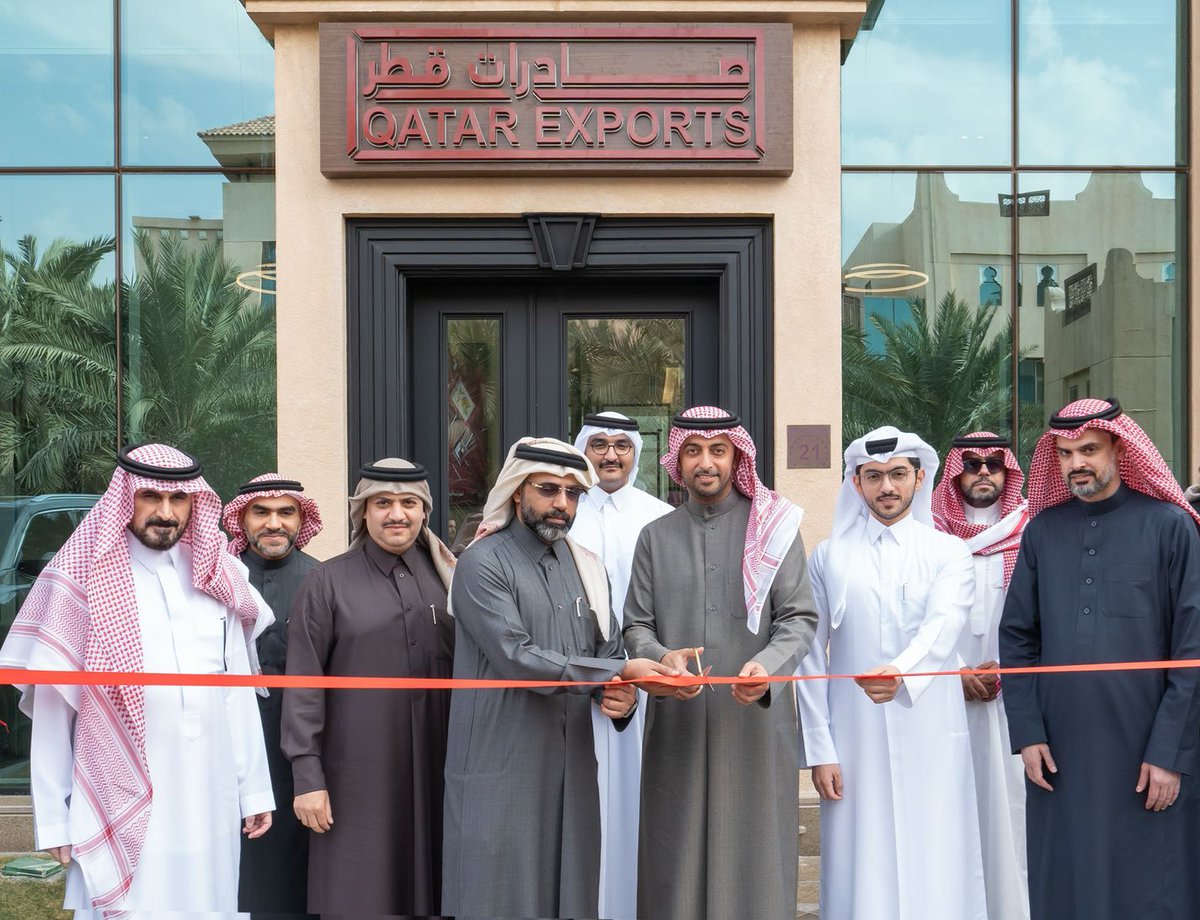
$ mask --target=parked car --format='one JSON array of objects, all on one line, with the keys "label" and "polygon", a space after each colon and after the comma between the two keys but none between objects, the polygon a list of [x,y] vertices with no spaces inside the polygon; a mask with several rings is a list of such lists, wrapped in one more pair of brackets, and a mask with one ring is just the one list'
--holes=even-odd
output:
[{"label": "parked car", "polygon": [[[4,639],[20,607],[36,579],[100,496],[83,494],[51,494],[39,496],[0,496],[0,643]],[[27,790],[28,781],[29,721],[17,709],[18,694],[11,686],[0,687],[0,719],[8,728],[0,728],[0,792],[20,793]]]}]

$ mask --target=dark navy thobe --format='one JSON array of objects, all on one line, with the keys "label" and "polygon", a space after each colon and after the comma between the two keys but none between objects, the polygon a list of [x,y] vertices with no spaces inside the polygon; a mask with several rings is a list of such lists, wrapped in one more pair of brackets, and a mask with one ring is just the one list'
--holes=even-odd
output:
[{"label": "dark navy thobe", "polygon": [[[1048,744],[1058,772],[1046,775],[1053,793],[1025,781],[1031,920],[1178,920],[1200,917],[1200,808],[1197,749],[1200,738],[1199,672],[1194,669],[1004,676],[1002,692],[1013,750],[1040,743]],[[1121,486],[1114,496],[1091,504],[1075,499],[1042,512],[1027,526],[1001,620],[1000,658],[1005,667],[1200,658],[1200,537],[1193,519],[1181,508]],[[1159,814],[1145,809],[1147,792],[1135,793],[1142,761],[1184,774],[1177,802]]]},{"label": "dark navy thobe", "polygon": [[[277,688],[258,700],[266,745],[268,763],[276,806],[270,831],[256,840],[242,839],[239,885],[239,909],[275,919],[287,916],[306,916],[308,843],[309,833],[296,818],[292,806],[294,791],[291,765],[279,746],[283,691]],[[281,559],[267,560],[249,548],[238,556],[248,569],[250,583],[257,589],[274,613],[276,621],[257,638],[257,652],[263,674],[285,674],[287,645],[287,621],[293,600],[304,578],[317,564],[317,560],[296,549]]]}]

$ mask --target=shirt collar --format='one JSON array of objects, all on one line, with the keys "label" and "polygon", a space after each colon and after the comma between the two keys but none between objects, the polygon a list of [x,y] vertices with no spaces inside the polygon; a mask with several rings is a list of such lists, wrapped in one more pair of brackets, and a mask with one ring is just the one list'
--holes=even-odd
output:
[{"label": "shirt collar", "polygon": [[130,557],[150,570],[154,569],[165,564],[179,569],[181,558],[181,544],[177,543],[168,550],[157,550],[146,546],[128,529],[126,534]]},{"label": "shirt collar", "polygon": [[551,544],[547,544],[536,535],[533,530],[516,517],[508,528],[512,533],[513,539],[525,552],[534,563],[539,562],[548,552],[552,552],[561,563],[569,553],[569,548],[565,540],[558,540]]},{"label": "shirt collar", "polygon": [[619,512],[627,509],[631,498],[630,492],[636,488],[631,477],[624,486],[612,493],[607,492],[598,485],[592,486],[586,494],[586,500],[595,504],[597,508],[603,508],[605,504],[611,503],[614,508]]},{"label": "shirt collar", "polygon": [[399,555],[392,553],[380,546],[369,536],[363,543],[364,553],[384,575],[390,576],[397,563],[403,563],[407,569],[407,564],[404,560],[404,555],[408,552],[413,550],[417,545],[415,541],[404,554]]},{"label": "shirt collar", "polygon": [[911,535],[916,522],[910,512],[905,518],[889,526],[882,523],[868,512],[866,532],[867,538],[869,543],[890,539],[890,541],[902,546]]}]

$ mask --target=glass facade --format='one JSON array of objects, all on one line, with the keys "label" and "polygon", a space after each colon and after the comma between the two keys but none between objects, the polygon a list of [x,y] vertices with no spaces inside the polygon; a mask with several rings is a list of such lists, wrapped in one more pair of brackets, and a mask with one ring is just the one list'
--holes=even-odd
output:
[{"label": "glass facade", "polygon": [[985,428],[1013,437],[1025,462],[1052,412],[1075,398],[1116,396],[1152,437],[1186,486],[1185,353],[1188,314],[1180,268],[1186,264],[1186,2],[1151,0],[1135,9],[1120,0],[1027,0],[962,4],[925,0],[889,0],[875,5],[846,55],[843,70],[843,175],[842,198],[844,435],[846,442],[883,423],[913,428],[944,453],[955,433]]},{"label": "glass facade", "polygon": [[[0,74],[10,91],[0,101],[0,316],[0,641],[35,577],[107,483],[119,444],[163,439],[200,455],[210,483],[227,499],[242,480],[275,466],[274,53],[237,0],[197,0],[163,5],[145,0],[48,0],[38,4],[0,3]],[[0,687],[0,717],[10,729],[0,736],[0,793],[27,787],[28,722],[17,713],[12,689]]]}]

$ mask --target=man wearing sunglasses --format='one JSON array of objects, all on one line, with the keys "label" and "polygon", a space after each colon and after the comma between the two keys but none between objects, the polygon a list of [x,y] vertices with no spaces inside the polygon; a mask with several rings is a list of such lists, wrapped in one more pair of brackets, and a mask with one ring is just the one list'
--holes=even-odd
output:
[{"label": "man wearing sunglasses", "polygon": [[601,560],[569,537],[581,498],[595,482],[594,469],[583,453],[555,438],[522,438],[513,446],[486,503],[478,537],[461,556],[453,582],[451,603],[457,620],[454,678],[581,682],[580,686],[454,690],[452,694],[446,773],[442,914],[460,917],[597,917],[600,873],[600,813],[591,711],[596,710],[623,730],[630,722],[637,700],[633,685],[609,682],[679,672],[656,661],[626,660],[620,625],[610,608],[608,578]]},{"label": "man wearing sunglasses", "polygon": [[[596,469],[597,481],[580,500],[571,538],[602,559],[611,585],[613,614],[621,621],[637,539],[644,526],[670,512],[673,508],[637,485],[643,442],[637,422],[618,412],[606,411],[586,416],[574,442]],[[592,712],[600,794],[602,851],[599,916],[619,919],[636,917],[637,848],[628,844],[638,836],[642,737],[646,700],[642,693],[635,720],[622,732],[595,707]]]},{"label": "man wearing sunglasses", "polygon": [[[1028,517],[1027,503],[1021,495],[1024,477],[1007,439],[982,430],[956,438],[948,454],[942,478],[933,495],[933,516],[937,529],[963,539],[974,556],[975,594],[970,616],[959,642],[959,654],[972,670],[998,667],[998,634],[1000,617]],[[1029,916],[1026,876],[1024,811],[1025,781],[1021,758],[1010,751],[1007,725],[998,675],[962,675],[977,793],[984,871],[989,917],[1001,920],[1023,920]]]}]

